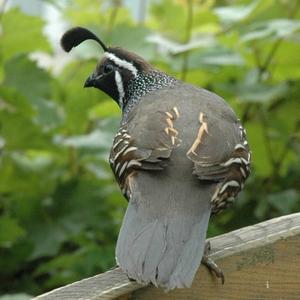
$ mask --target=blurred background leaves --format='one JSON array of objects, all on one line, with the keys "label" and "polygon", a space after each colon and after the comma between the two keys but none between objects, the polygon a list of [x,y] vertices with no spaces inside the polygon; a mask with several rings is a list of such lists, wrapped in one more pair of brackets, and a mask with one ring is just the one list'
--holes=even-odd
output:
[{"label": "blurred background leaves", "polygon": [[[83,83],[101,56],[101,50],[91,41],[67,55],[59,48],[59,38],[65,29],[77,25],[89,27],[110,44],[122,46],[143,56],[159,68],[176,77],[218,93],[232,105],[246,127],[253,156],[253,173],[232,209],[211,220],[208,235],[212,236],[281,215],[300,211],[300,5],[299,0],[225,0],[221,1],[207,0],[90,1],[84,0],[66,1],[35,1],[25,7],[21,1],[0,1],[0,43],[0,277],[0,293],[4,296],[0,299],[28,299],[28,295],[36,295],[46,291],[106,270],[114,266],[114,247],[126,204],[117,187],[108,164],[108,154],[119,120],[119,111],[116,104],[105,95],[95,90],[83,90]],[[49,19],[33,7],[49,9],[59,16],[60,28],[49,29]]]}]

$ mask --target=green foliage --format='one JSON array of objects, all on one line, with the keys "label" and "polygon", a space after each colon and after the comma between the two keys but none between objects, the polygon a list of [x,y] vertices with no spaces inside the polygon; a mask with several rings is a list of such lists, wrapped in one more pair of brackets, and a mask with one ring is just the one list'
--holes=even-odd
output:
[{"label": "green foliage", "polygon": [[[114,266],[114,247],[126,204],[119,191],[108,165],[108,155],[113,136],[118,126],[119,112],[116,104],[105,95],[95,90],[81,88],[94,67],[101,52],[92,42],[73,51],[77,57],[57,74],[53,68],[41,68],[31,55],[34,51],[45,51],[52,60],[58,56],[43,34],[45,23],[41,18],[27,15],[16,8],[4,12],[1,18],[0,85],[0,291],[4,294],[15,294],[0,299],[29,299],[24,293],[34,295],[106,270]],[[299,0],[283,1],[262,0],[208,1],[150,1],[148,16],[144,23],[135,23],[129,11],[117,1],[95,1],[77,0],[63,6],[57,0],[45,1],[54,5],[71,25],[88,26],[100,34],[105,41],[135,51],[163,70],[177,77],[220,94],[232,105],[246,127],[253,156],[253,173],[232,209],[212,220],[208,231],[211,236],[277,216],[300,210],[300,58],[299,54],[300,9]]]},{"label": "green foliage", "polygon": [[11,9],[3,15],[2,22],[3,30],[1,38],[2,42],[1,53],[5,59],[11,58],[15,55],[22,53],[27,53],[33,51],[41,50],[46,51],[50,51],[50,46],[49,44],[43,35],[41,29],[44,23],[39,17],[34,17],[25,15],[18,9]]}]

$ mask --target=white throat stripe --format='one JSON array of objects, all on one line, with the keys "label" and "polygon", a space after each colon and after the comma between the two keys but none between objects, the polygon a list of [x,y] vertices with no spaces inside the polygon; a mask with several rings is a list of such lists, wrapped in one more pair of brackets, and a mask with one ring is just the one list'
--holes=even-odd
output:
[{"label": "white throat stripe", "polygon": [[119,58],[115,55],[113,53],[105,52],[104,55],[107,58],[113,61],[115,64],[128,70],[136,77],[137,75],[138,70],[137,69],[133,64],[125,60]]},{"label": "white throat stripe", "polygon": [[125,95],[124,90],[122,79],[120,73],[117,71],[115,71],[115,81],[118,89],[119,97],[119,104],[122,109],[123,106],[123,99]]}]

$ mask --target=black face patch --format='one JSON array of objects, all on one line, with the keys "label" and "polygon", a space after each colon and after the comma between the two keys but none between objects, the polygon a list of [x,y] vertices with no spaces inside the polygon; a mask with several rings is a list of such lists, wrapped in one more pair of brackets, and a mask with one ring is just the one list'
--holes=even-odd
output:
[{"label": "black face patch", "polygon": [[[126,86],[129,84],[130,80],[134,79],[134,76],[131,71],[125,68],[119,66],[115,64],[115,62],[107,58],[103,58],[96,68],[95,77],[100,78],[96,82],[95,87],[101,90],[110,96],[122,106],[123,102],[126,98]],[[119,72],[118,80],[122,82],[116,83],[116,72]]]},{"label": "black face patch", "polygon": [[118,102],[119,100],[119,95],[118,88],[116,84],[115,77],[115,71],[113,71],[107,74],[102,74],[102,75],[96,83],[95,87],[101,90],[107,94],[116,101]]},{"label": "black face patch", "polygon": [[98,63],[96,70],[92,76],[95,81],[93,86],[101,90],[113,98],[119,105],[122,109],[125,106],[128,99],[128,89],[131,84],[138,76],[151,70],[153,71],[153,68],[145,61],[137,55],[129,52],[120,48],[109,48],[107,52],[105,52],[103,59]]}]

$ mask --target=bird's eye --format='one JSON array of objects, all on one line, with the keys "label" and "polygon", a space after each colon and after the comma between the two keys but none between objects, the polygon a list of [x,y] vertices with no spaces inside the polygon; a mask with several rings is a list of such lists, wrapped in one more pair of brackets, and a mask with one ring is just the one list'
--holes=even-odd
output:
[{"label": "bird's eye", "polygon": [[105,66],[104,64],[103,72],[106,74],[111,72],[114,68],[115,67],[111,64],[106,64]]}]

